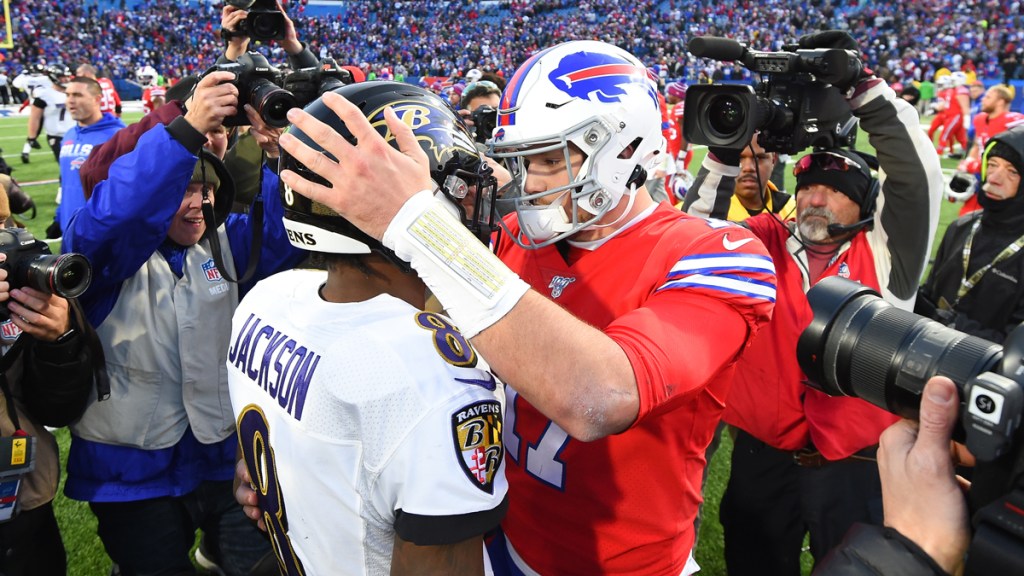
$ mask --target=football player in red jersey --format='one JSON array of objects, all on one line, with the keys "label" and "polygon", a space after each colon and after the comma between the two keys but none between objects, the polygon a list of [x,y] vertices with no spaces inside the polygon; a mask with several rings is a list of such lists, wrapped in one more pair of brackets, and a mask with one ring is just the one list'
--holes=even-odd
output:
[{"label": "football player in red jersey", "polygon": [[[510,186],[520,189],[496,239],[498,257],[485,250],[432,195],[427,159],[408,126],[391,112],[386,119],[403,152],[396,151],[376,133],[357,106],[332,93],[323,97],[358,139],[354,147],[304,112],[292,110],[289,119],[330,153],[330,158],[286,135],[280,144],[330,185],[331,189],[285,169],[281,178],[290,189],[329,206],[410,262],[462,331],[508,387],[504,434],[511,505],[501,533],[488,547],[495,574],[692,574],[697,568],[691,557],[705,449],[716,426],[731,382],[735,359],[770,316],[775,300],[774,267],[764,248],[748,231],[729,223],[695,218],[653,201],[642,184],[663,143],[656,92],[639,60],[612,44],[575,40],[539,52],[521,66],[504,89],[494,136],[494,156],[504,159],[513,176]],[[692,352],[681,362],[676,349],[684,341]]]},{"label": "football player in red jersey", "polygon": [[[981,152],[992,137],[1024,121],[1024,115],[1009,110],[1012,99],[1011,93],[1005,86],[997,85],[988,89],[982,99],[981,106],[981,112],[974,117],[973,122],[975,133],[975,139],[965,158],[960,162],[958,169],[972,174],[979,175],[981,166]],[[972,193],[964,202],[959,213],[961,216],[982,208],[976,195]]]}]

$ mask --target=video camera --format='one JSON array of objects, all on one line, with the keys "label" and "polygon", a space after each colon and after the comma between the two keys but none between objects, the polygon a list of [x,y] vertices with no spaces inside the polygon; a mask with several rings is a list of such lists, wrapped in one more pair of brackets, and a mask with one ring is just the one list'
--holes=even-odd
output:
[{"label": "video camera", "polygon": [[927,380],[936,375],[949,377],[957,386],[960,398],[960,419],[953,438],[964,443],[977,460],[969,498],[974,530],[966,571],[969,576],[985,574],[1024,574],[1024,434],[1020,425],[1024,408],[1024,326],[1013,331],[1002,346],[963,333],[889,304],[870,288],[841,277],[827,277],[810,289],[807,295],[814,317],[797,342],[797,358],[811,386],[830,395],[858,397],[902,417],[917,419],[921,395]]},{"label": "video camera", "polygon": [[251,105],[267,125],[276,128],[288,127],[287,111],[293,108],[305,106],[327,91],[352,82],[351,74],[347,70],[341,69],[332,58],[322,59],[318,67],[296,70],[286,75],[270,64],[260,52],[247,51],[234,62],[218,64],[205,71],[202,76],[218,71],[228,71],[236,75],[232,83],[238,88],[238,112],[233,116],[226,118],[223,125],[228,127],[249,125],[249,120],[243,108],[245,104]]},{"label": "video camera", "polygon": [[277,9],[276,0],[226,0],[226,4],[248,11],[246,19],[239,24],[239,30],[234,34],[245,36],[257,41],[280,40],[285,39],[287,25],[284,13]]},{"label": "video camera", "polygon": [[731,39],[712,37],[695,37],[688,43],[688,50],[695,56],[724,61],[737,61],[762,77],[756,88],[744,85],[698,85],[689,87],[685,99],[684,132],[687,142],[734,149],[745,147],[759,130],[758,143],[767,151],[793,155],[811,146],[829,148],[854,146],[857,122],[839,90],[834,85],[849,84],[861,74],[862,65],[855,51],[840,49],[799,49],[789,45],[781,52],[754,51]]},{"label": "video camera", "polygon": [[[92,268],[85,256],[75,253],[52,255],[47,244],[33,237],[29,231],[19,228],[1,228],[0,233],[0,252],[6,254],[7,259],[0,267],[8,271],[8,281],[11,288],[30,287],[48,294],[56,294],[65,298],[73,298],[82,294],[90,286],[92,275]],[[6,301],[0,304],[0,319],[6,320],[9,315]]]}]

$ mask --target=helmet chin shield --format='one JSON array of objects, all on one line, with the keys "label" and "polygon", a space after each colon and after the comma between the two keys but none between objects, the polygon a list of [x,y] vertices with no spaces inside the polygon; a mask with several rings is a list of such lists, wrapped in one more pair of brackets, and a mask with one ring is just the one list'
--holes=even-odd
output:
[{"label": "helmet chin shield", "polygon": [[[522,233],[511,236],[523,248],[539,248],[572,236],[583,229],[600,224],[601,219],[642,184],[664,146],[657,89],[648,77],[646,67],[629,53],[612,45],[594,41],[572,41],[541,51],[523,64],[507,85],[499,106],[497,127],[490,143],[490,156],[504,161],[512,176],[509,201],[519,216]],[[567,175],[566,184],[527,195],[528,160],[531,156],[556,150],[564,153]],[[567,191],[570,199],[560,211],[544,206]],[[583,153],[583,160],[574,166],[570,160],[574,148]]]}]

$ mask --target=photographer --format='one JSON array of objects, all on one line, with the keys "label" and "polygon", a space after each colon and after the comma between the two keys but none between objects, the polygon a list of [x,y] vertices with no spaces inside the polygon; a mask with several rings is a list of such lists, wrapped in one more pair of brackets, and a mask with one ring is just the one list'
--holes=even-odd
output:
[{"label": "photographer", "polygon": [[1024,244],[1024,196],[1021,182],[1024,171],[1024,125],[1000,133],[990,139],[981,158],[981,173],[985,176],[975,197],[983,210],[969,213],[949,225],[936,254],[935,263],[926,282],[921,287],[915,312],[934,319],[957,330],[995,342],[1002,342],[1012,330],[1024,320],[1024,256],[1019,250]]},{"label": "photographer", "polygon": [[[302,257],[286,240],[275,173],[264,167],[264,220],[258,223],[245,215],[229,214],[233,189],[230,177],[217,157],[201,149],[208,140],[223,149],[221,132],[224,119],[237,113],[238,91],[234,74],[217,70],[200,79],[182,117],[151,127],[133,143],[124,130],[103,147],[128,151],[109,164],[107,178],[91,189],[91,196],[69,223],[63,248],[86,254],[101,273],[81,299],[104,347],[111,384],[111,399],[101,403],[91,401],[81,419],[73,425],[66,495],[89,503],[98,520],[98,534],[123,575],[164,573],[168,570],[192,571],[189,552],[201,527],[213,548],[206,551],[227,575],[251,574],[257,564],[274,571],[270,548],[234,502],[231,488],[237,444],[227,390],[225,363],[232,312],[245,288],[224,278],[241,276],[252,257],[259,257],[253,281],[296,264]],[[249,121],[269,138],[265,149],[276,152],[276,136],[249,107]],[[258,225],[263,238],[256,255],[250,247]],[[206,204],[212,214],[203,216]]]},{"label": "photographer", "polygon": [[[777,308],[765,334],[757,338],[739,359],[735,381],[722,419],[738,429],[733,454],[732,471],[719,514],[725,533],[725,553],[729,574],[800,574],[799,557],[805,533],[810,532],[811,555],[820,560],[854,522],[881,522],[881,496],[874,454],[880,432],[896,417],[859,399],[831,397],[803,385],[805,378],[796,360],[796,341],[812,317],[804,291],[825,276],[843,275],[879,290],[888,300],[905,309],[911,309],[937,222],[942,176],[937,156],[920,129],[916,111],[879,79],[864,73],[839,88],[876,150],[884,176],[880,183],[871,177],[869,156],[844,149],[818,150],[795,163],[797,217],[784,221],[771,212],[749,217],[744,222],[767,247],[780,277]],[[738,163],[739,150],[711,149],[712,159],[704,163],[699,199],[691,203],[689,212],[726,219]],[[858,48],[845,32],[829,31],[800,37],[799,48]]]},{"label": "photographer", "polygon": [[884,526],[855,525],[848,533],[842,544],[831,552],[817,567],[814,576],[872,576],[880,574],[906,576],[943,576],[961,573],[969,540],[969,529],[967,504],[954,472],[954,462],[950,455],[950,439],[958,417],[957,391],[953,382],[944,377],[934,377],[928,381],[921,396],[919,422],[905,419],[894,424],[881,435],[878,458],[885,513]]},{"label": "photographer", "polygon": [[[30,287],[12,284],[7,252],[0,252],[0,304],[8,311],[0,325],[0,345],[3,349],[0,371],[0,444],[10,451],[19,439],[35,439],[29,459],[34,461],[34,469],[20,477],[21,483],[16,489],[17,503],[0,508],[0,573],[9,576],[63,576],[66,572],[66,555],[52,505],[58,486],[60,467],[57,441],[45,427],[65,426],[82,414],[93,380],[93,355],[83,335],[88,328],[81,313],[73,314],[69,301],[54,294],[46,294]],[[8,225],[10,214],[6,194],[0,194],[0,225]],[[0,483],[7,488],[10,481],[19,478],[15,470],[0,465]]]}]

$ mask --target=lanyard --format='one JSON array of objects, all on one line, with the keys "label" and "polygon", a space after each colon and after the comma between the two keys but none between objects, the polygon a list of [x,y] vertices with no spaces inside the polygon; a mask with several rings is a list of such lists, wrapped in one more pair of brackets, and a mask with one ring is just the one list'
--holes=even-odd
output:
[{"label": "lanyard", "polygon": [[973,224],[963,250],[963,277],[959,286],[956,300],[949,308],[955,307],[959,302],[982,278],[993,266],[1009,258],[1018,252],[1024,245],[1024,236],[1022,236],[1002,250],[993,260],[975,272],[971,277],[967,279],[967,272],[974,238],[981,225],[981,220],[979,217]]}]

